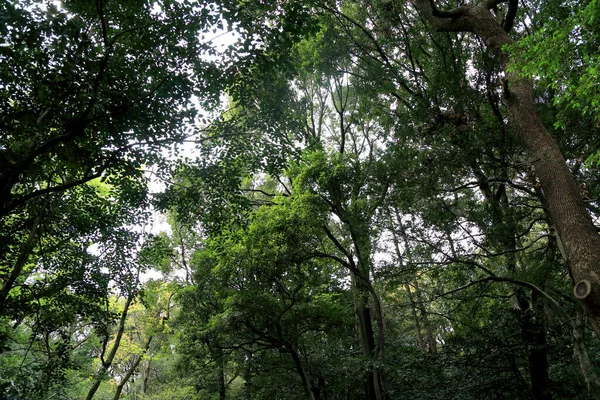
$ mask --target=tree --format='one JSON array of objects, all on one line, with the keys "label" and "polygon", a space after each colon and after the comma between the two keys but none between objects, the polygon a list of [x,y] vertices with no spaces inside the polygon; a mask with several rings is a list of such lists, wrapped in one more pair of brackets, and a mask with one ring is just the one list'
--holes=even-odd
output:
[{"label": "tree", "polygon": [[[172,316],[172,312],[175,305],[173,299],[176,292],[179,288],[175,285],[170,285],[161,281],[150,281],[145,283],[141,292],[139,305],[134,305],[129,313],[126,330],[126,346],[121,346],[116,364],[112,369],[112,375],[119,379],[115,389],[113,400],[118,400],[121,396],[126,385],[130,385],[129,394],[139,392],[148,393],[149,371],[151,367],[152,356],[164,345],[169,331],[168,322]],[[132,389],[133,384],[132,379],[135,375],[143,376],[142,384]],[[144,372],[139,371],[142,361],[146,363]]]},{"label": "tree", "polygon": [[[223,26],[214,6],[197,7],[196,2],[165,2],[160,5],[149,2],[118,3],[101,1],[91,3],[71,2],[60,7],[50,2],[25,1],[6,1],[2,6],[2,39],[0,67],[2,118],[0,122],[0,150],[2,161],[0,177],[0,281],[0,315],[18,318],[10,308],[14,304],[15,288],[30,277],[31,265],[37,262],[38,243],[52,237],[54,227],[68,243],[67,232],[74,241],[88,235],[86,247],[94,241],[88,238],[94,224],[102,225],[102,215],[90,213],[84,222],[82,203],[100,194],[87,184],[99,178],[113,187],[117,197],[133,207],[143,205],[147,194],[144,167],[159,164],[168,170],[163,151],[192,138],[201,129],[193,128],[198,110],[190,101],[193,95],[208,109],[217,102],[214,95],[230,75],[216,76],[215,64],[222,62],[226,55],[209,62],[201,55],[216,54],[211,42],[200,37],[199,33]],[[48,277],[63,274],[65,286],[80,278],[68,281],[57,263],[57,270],[48,271]],[[69,229],[56,225],[57,221],[74,221]],[[239,55],[231,50],[228,55],[234,58]],[[129,220],[121,223],[139,223]]]},{"label": "tree", "polygon": [[[520,323],[523,340],[528,349],[532,389],[538,398],[547,398],[548,376],[544,334],[547,328],[542,303],[557,304],[543,289],[561,262],[552,257],[541,263],[535,254],[544,248],[551,255],[559,244],[543,233],[537,237],[538,227],[549,229],[539,220],[554,226],[553,211],[546,214],[534,213],[526,206],[514,206],[521,201],[533,202],[548,210],[550,200],[543,182],[538,186],[515,143],[511,127],[506,125],[505,111],[514,119],[515,104],[505,109],[494,88],[503,72],[501,63],[464,33],[437,33],[423,28],[414,9],[390,2],[358,5],[339,3],[315,2],[324,11],[317,36],[324,45],[307,49],[328,62],[329,72],[312,81],[306,79],[307,71],[322,73],[320,61],[297,59],[294,71],[258,71],[255,76],[269,88],[271,98],[258,89],[250,103],[233,91],[234,117],[219,128],[246,130],[266,145],[278,144],[292,159],[311,152],[298,151],[303,145],[315,151],[313,159],[305,158],[308,172],[315,167],[314,176],[308,175],[306,187],[321,195],[344,225],[349,219],[339,213],[351,203],[367,203],[377,198],[374,192],[362,198],[367,189],[357,190],[359,196],[353,197],[353,179],[362,174],[362,159],[354,164],[353,174],[344,174],[345,163],[333,157],[332,166],[321,167],[315,160],[319,149],[329,146],[345,156],[353,139],[355,147],[360,118],[393,127],[393,134],[380,138],[385,145],[399,144],[390,154],[414,156],[415,162],[403,162],[400,168],[389,162],[381,163],[410,177],[401,185],[402,179],[392,180],[392,193],[379,192],[392,204],[399,201],[401,211],[427,220],[417,231],[429,239],[429,252],[423,256],[446,259],[438,265],[454,265],[457,270],[469,267],[470,279],[462,282],[470,287],[478,283],[503,282],[517,285],[522,315]],[[271,155],[241,139],[230,146],[233,155],[247,154],[249,159],[268,159]],[[428,204],[425,214],[407,205],[410,194],[418,194],[418,206]],[[364,94],[356,103],[351,93],[355,86]],[[380,113],[360,114],[357,110],[371,107]],[[327,183],[336,180],[337,172],[343,176],[338,187]],[[481,240],[467,234],[472,228],[481,233]],[[322,127],[335,120],[330,136]],[[350,61],[339,62],[344,51],[350,53]],[[478,247],[479,251],[462,247],[463,243]],[[565,290],[560,278],[554,288]],[[435,171],[419,168],[419,163],[426,167],[435,166]],[[294,76],[293,88],[284,82]],[[577,200],[586,214],[577,188]],[[470,188],[477,188],[478,192],[466,195]],[[331,114],[327,110],[329,95],[331,99]],[[409,20],[420,28],[411,30]],[[258,116],[273,122],[266,125]],[[507,14],[507,21],[512,18],[513,9]],[[372,227],[376,219],[366,218]],[[342,199],[342,203],[331,200],[336,196]],[[478,67],[474,73],[467,65]],[[273,116],[272,109],[282,110]],[[497,261],[473,262],[477,259]],[[396,218],[398,225],[404,216]],[[462,231],[461,240],[455,236]]]},{"label": "tree", "polygon": [[[99,353],[99,367],[94,375],[92,384],[86,396],[86,400],[90,400],[93,398],[101,384],[105,378],[108,371],[111,367],[121,344],[125,329],[125,324],[130,307],[135,297],[135,293],[130,293],[126,296],[124,304],[119,316],[117,328],[112,341],[110,340],[112,336],[111,332],[109,332],[109,325],[104,326],[104,331],[100,332],[101,340],[101,349]],[[112,342],[109,351],[109,341]]]},{"label": "tree", "polygon": [[583,115],[590,115],[592,120],[597,121],[599,101],[598,94],[594,89],[594,77],[597,72],[598,64],[597,44],[599,39],[597,27],[594,21],[599,5],[597,1],[577,2],[569,4],[552,4],[544,10],[548,15],[534,33],[509,46],[514,71],[533,79],[542,79],[541,83],[554,92],[552,101],[560,116],[557,124],[564,128],[569,116],[569,108],[579,109]]},{"label": "tree", "polygon": [[600,309],[597,305],[600,297],[600,292],[597,266],[600,260],[600,238],[581,198],[579,189],[556,143],[544,126],[535,107],[533,83],[509,68],[510,58],[503,47],[515,42],[508,33],[513,25],[518,2],[509,2],[504,19],[504,26],[498,23],[491,10],[500,2],[490,1],[482,1],[474,6],[462,6],[448,11],[438,9],[435,4],[427,1],[414,1],[415,5],[423,17],[438,30],[449,31],[471,32],[481,39],[501,64],[505,72],[503,95],[509,114],[509,119],[517,135],[527,150],[547,202],[548,211],[562,246],[571,276],[575,282],[575,296],[581,300],[596,323],[600,320]]},{"label": "tree", "polygon": [[[597,2],[482,0],[472,2],[400,1],[166,1],[69,3],[62,7],[23,1],[2,5],[0,60],[1,135],[0,188],[0,386],[6,394],[30,398],[217,398],[346,399],[599,398],[598,341],[590,333],[598,328],[598,197],[600,193],[596,86]],[[136,226],[148,220],[152,204],[168,212],[172,231],[146,236]],[[185,141],[196,144],[196,158],[167,162],[165,150]],[[164,193],[148,197],[146,167],[173,181]],[[216,51],[209,30],[232,31],[238,42]],[[139,272],[151,269],[171,284],[139,282]],[[209,116],[200,116],[188,101],[196,97]]]},{"label": "tree", "polygon": [[112,277],[131,278],[132,254],[122,250],[134,250],[139,236],[131,227],[147,218],[147,180],[143,168],[157,164],[168,170],[165,156],[161,153],[197,133],[199,129],[189,127],[196,121],[197,109],[190,101],[193,95],[208,109],[217,102],[220,85],[231,75],[217,74],[214,65],[238,54],[232,51],[209,62],[201,55],[216,54],[212,43],[198,34],[222,26],[220,15],[212,6],[198,7],[196,2],[138,2],[120,3],[100,1],[90,3],[70,2],[58,6],[52,2],[8,1],[1,5],[0,94],[2,114],[0,125],[0,280],[1,347],[5,350],[14,330],[22,323],[32,327],[32,333],[45,332],[51,339],[74,324],[104,320]]},{"label": "tree", "polygon": [[[40,375],[35,388],[28,387],[26,374],[20,379],[21,370],[8,368],[6,381],[1,382],[15,391],[42,398],[47,396],[55,380],[65,382],[74,365],[85,366],[75,355],[81,346],[87,347],[94,327],[99,328],[114,318],[108,306],[111,287],[128,288],[135,284],[137,272],[131,262],[139,234],[120,224],[137,221],[140,216],[107,185],[92,182],[73,189],[69,195],[64,195],[46,211],[47,223],[39,229],[30,253],[26,256],[19,275],[13,283],[13,287],[3,304],[2,327],[3,358],[18,357],[24,362],[32,356],[28,351],[21,351],[24,345],[33,349],[45,347],[46,357],[38,357],[30,366],[39,372],[27,372],[31,376]],[[70,214],[71,220],[64,218],[65,213]],[[16,255],[7,254],[9,260]]]},{"label": "tree", "polygon": [[[331,391],[328,370],[316,362],[315,355],[343,325],[347,316],[341,304],[341,290],[336,279],[335,267],[321,260],[315,252],[315,247],[322,247],[316,234],[324,235],[319,226],[312,223],[312,218],[318,217],[318,212],[308,203],[279,198],[270,206],[261,207],[251,214],[248,226],[236,228],[232,226],[224,234],[212,237],[205,248],[194,256],[196,286],[182,296],[183,302],[182,317],[194,324],[184,323],[186,335],[183,346],[199,350],[194,354],[187,354],[188,368],[199,363],[216,366],[215,389],[221,399],[228,398],[226,384],[237,379],[229,372],[235,364],[246,389],[251,392],[254,384],[260,382],[265,373],[278,364],[285,370],[294,371],[297,378],[291,381],[284,374],[274,378],[274,372],[269,373],[269,380],[282,379],[279,386],[271,384],[262,395],[283,391],[282,386],[287,388],[302,387],[308,399],[318,399]],[[211,394],[207,375],[206,382],[201,388]],[[278,361],[274,354],[280,354],[283,359]]]}]

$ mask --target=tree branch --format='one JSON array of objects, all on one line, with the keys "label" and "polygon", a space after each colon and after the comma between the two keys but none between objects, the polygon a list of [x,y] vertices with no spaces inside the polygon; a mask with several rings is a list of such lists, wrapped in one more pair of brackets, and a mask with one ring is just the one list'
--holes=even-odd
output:
[{"label": "tree branch", "polygon": [[50,197],[48,197],[42,206],[31,227],[29,235],[12,270],[0,289],[0,316],[5,308],[5,302],[9,293],[14,286],[14,284],[18,278],[28,258],[35,241],[37,231],[45,214],[47,208],[50,201]]},{"label": "tree branch", "polygon": [[514,22],[516,15],[518,7],[518,0],[509,0],[508,3],[508,9],[504,19],[503,28],[506,32],[509,32],[512,28],[514,26]]},{"label": "tree branch", "polygon": [[463,290],[480,283],[489,282],[502,282],[511,283],[516,285],[525,287],[534,291],[546,298],[552,304],[558,308],[560,308],[560,304],[553,298],[539,287],[529,282],[507,277],[493,276],[489,276],[484,278],[473,281],[468,284],[437,296],[435,297],[443,297],[456,292]]},{"label": "tree branch", "polygon": [[460,6],[450,10],[440,10],[436,5],[434,0],[430,0],[431,14],[436,17],[442,18],[446,18],[457,19],[467,14],[466,11],[470,8],[467,6]]}]

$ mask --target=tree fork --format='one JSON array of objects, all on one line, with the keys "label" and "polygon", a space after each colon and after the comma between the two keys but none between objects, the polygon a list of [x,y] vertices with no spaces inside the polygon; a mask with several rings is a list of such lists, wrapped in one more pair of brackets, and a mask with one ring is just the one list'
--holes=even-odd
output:
[{"label": "tree fork", "polygon": [[508,111],[509,119],[519,139],[529,153],[535,172],[548,203],[548,211],[555,225],[558,236],[562,243],[571,276],[576,285],[575,290],[577,294],[581,290],[582,295],[577,295],[596,324],[600,324],[600,238],[580,196],[577,184],[556,142],[543,125],[535,107],[533,83],[509,68],[510,59],[503,46],[515,42],[496,21],[490,9],[505,1],[497,0],[484,0],[473,6],[464,6],[448,11],[442,11],[437,8],[432,0],[413,0],[413,4],[425,19],[436,29],[440,31],[471,32],[481,39],[501,63],[505,74],[506,85],[503,94]]}]

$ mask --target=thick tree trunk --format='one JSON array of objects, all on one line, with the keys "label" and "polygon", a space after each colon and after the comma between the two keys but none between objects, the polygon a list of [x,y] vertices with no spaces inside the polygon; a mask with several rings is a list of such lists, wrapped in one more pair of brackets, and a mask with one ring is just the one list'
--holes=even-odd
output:
[{"label": "thick tree trunk", "polygon": [[[354,311],[356,319],[356,329],[363,354],[373,363],[367,368],[365,390],[367,400],[387,400],[387,390],[385,382],[385,376],[378,364],[383,363],[385,346],[384,317],[381,302],[377,293],[371,282],[371,239],[368,224],[361,222],[362,218],[357,219],[353,218],[345,211],[343,206],[338,205],[334,212],[346,225],[351,235],[353,251],[343,250],[348,259],[347,268],[349,269],[354,295]],[[342,248],[341,244],[328,232],[330,238],[338,248]],[[376,336],[373,326],[373,318],[377,325],[377,334]]]},{"label": "thick tree trunk", "polygon": [[537,177],[548,203],[548,211],[555,225],[558,237],[572,277],[575,282],[575,294],[582,302],[596,324],[600,324],[600,238],[581,198],[576,182],[563,157],[555,141],[543,125],[535,106],[533,85],[531,80],[520,77],[517,73],[509,70],[509,58],[507,53],[503,51],[503,46],[513,43],[512,39],[497,22],[490,10],[498,1],[488,0],[480,1],[476,6],[462,6],[449,11],[442,11],[435,8],[432,0],[412,0],[414,4],[424,18],[440,31],[472,32],[484,42],[489,50],[493,52],[504,68],[505,78],[503,94],[508,110],[510,122],[523,145],[527,149]]}]

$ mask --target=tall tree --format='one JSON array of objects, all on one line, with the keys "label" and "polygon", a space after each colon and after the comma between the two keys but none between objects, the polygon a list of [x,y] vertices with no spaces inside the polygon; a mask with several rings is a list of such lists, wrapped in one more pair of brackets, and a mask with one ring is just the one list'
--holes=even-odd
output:
[{"label": "tall tree", "polygon": [[[193,1],[159,3],[148,1],[119,3],[102,0],[91,2],[67,2],[59,6],[52,2],[15,1],[0,4],[2,16],[0,60],[0,109],[0,165],[0,315],[18,318],[13,307],[19,294],[14,289],[31,277],[32,270],[44,270],[49,279],[62,274],[63,287],[77,282],[78,278],[68,279],[69,267],[40,259],[39,254],[49,238],[57,237],[52,246],[68,246],[69,240],[86,242],[78,251],[84,255],[87,246],[101,239],[91,238],[94,225],[103,226],[104,213],[94,209],[87,213],[81,202],[94,202],[92,197],[101,193],[87,184],[98,178],[110,184],[115,191],[113,195],[134,208],[144,203],[147,193],[144,167],[158,163],[168,171],[166,158],[161,152],[197,134],[201,130],[195,126],[198,109],[190,100],[194,96],[207,109],[218,103],[218,92],[231,74],[217,72],[215,65],[249,56],[231,50],[226,54],[217,53],[210,38],[201,37],[201,32],[225,28],[215,5],[200,5]],[[140,222],[122,220],[123,225]],[[212,61],[207,61],[206,55],[213,55]]]},{"label": "tall tree", "polygon": [[440,9],[433,1],[413,1],[420,14],[439,31],[471,32],[484,42],[488,49],[493,53],[504,70],[503,95],[508,110],[510,122],[520,140],[526,148],[547,202],[547,207],[575,284],[574,292],[576,297],[582,301],[596,324],[600,323],[600,271],[598,267],[600,260],[600,236],[582,200],[579,188],[563,156],[554,139],[548,132],[539,116],[535,105],[533,84],[531,80],[522,76],[519,72],[510,68],[510,57],[503,47],[515,43],[508,32],[513,28],[518,2],[511,0],[501,21],[492,13],[502,1],[481,1],[474,5],[466,5],[447,10]]}]

